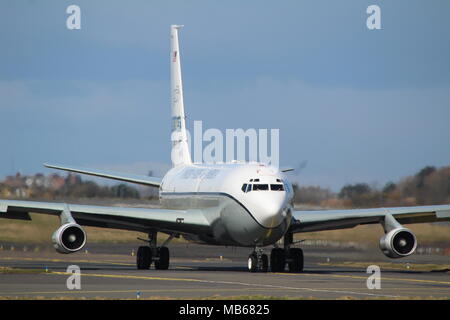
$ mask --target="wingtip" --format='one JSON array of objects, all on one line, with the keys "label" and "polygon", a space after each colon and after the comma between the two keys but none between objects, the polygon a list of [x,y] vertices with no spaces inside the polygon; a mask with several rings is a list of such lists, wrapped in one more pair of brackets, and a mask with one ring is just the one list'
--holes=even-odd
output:
[{"label": "wingtip", "polygon": [[43,165],[44,167],[49,168],[58,169],[62,167],[63,166],[57,165],[59,164],[54,164],[44,163]]},{"label": "wingtip", "polygon": [[43,166],[48,168],[52,168],[56,166],[55,165],[47,163],[43,163]]}]

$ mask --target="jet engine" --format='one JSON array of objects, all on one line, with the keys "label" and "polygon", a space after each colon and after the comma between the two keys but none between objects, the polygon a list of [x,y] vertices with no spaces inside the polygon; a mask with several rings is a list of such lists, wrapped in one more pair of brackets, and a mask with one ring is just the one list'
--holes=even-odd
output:
[{"label": "jet engine", "polygon": [[52,237],[52,241],[57,252],[62,253],[72,253],[81,250],[84,246],[86,242],[86,235],[85,231],[81,227],[81,226],[75,223],[68,223],[64,224],[53,233]]},{"label": "jet engine", "polygon": [[384,235],[380,240],[380,248],[384,254],[388,257],[393,258],[399,258],[408,256],[412,254],[415,250],[417,246],[417,241],[415,236],[412,231],[406,228],[400,227],[392,230]]}]

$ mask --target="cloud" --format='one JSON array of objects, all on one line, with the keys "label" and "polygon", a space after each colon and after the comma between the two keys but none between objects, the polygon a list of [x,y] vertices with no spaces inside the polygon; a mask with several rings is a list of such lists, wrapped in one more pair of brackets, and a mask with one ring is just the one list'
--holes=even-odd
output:
[{"label": "cloud", "polygon": [[280,128],[281,165],[294,165],[301,160],[308,160],[308,166],[301,174],[303,181],[315,181],[335,187],[359,179],[390,179],[409,174],[427,164],[448,164],[450,151],[445,142],[449,140],[450,42],[441,40],[450,23],[446,16],[450,5],[447,0],[432,6],[422,1],[396,1],[381,4],[383,29],[379,32],[368,31],[365,25],[367,1],[326,2],[322,1],[286,1],[260,6],[258,1],[220,3],[207,1],[164,1],[159,2],[135,1],[124,6],[122,1],[78,1],[82,11],[82,31],[70,31],[65,28],[67,2],[30,2],[17,1],[0,3],[0,28],[10,31],[2,33],[3,49],[0,53],[0,119],[2,123],[0,174],[8,174],[16,168],[32,171],[41,170],[41,163],[49,161],[78,164],[101,163],[136,163],[149,160],[162,163],[170,162],[169,25],[183,22],[181,42],[185,103],[189,126],[196,120],[204,120],[204,128]]},{"label": "cloud", "polygon": [[82,30],[68,31],[65,26],[67,2],[52,3],[43,1],[30,5],[20,1],[1,3],[0,10],[5,15],[0,21],[1,30],[13,30],[2,35],[3,49],[0,53],[1,79],[103,80],[146,79],[163,80],[168,66],[169,26],[174,23],[185,23],[181,39],[182,54],[187,70],[191,71],[191,78],[212,81],[219,78],[250,80],[262,76],[295,78],[317,86],[328,86],[356,88],[413,88],[447,86],[450,82],[450,43],[440,38],[449,28],[450,23],[446,15],[450,8],[448,1],[440,1],[438,5],[430,5],[421,0],[402,0],[380,4],[382,10],[383,30],[370,31],[365,27],[366,9],[372,1],[287,1],[260,6],[258,1],[229,1],[222,3],[207,1],[161,1],[157,2],[135,1],[124,6],[122,1],[78,1],[82,11]]},{"label": "cloud", "polygon": [[294,79],[289,80],[264,77],[241,86],[226,87],[218,85],[213,87],[207,96],[197,91],[189,95],[189,103],[194,106],[188,112],[194,120],[203,119],[204,130],[214,128],[280,128],[280,158],[282,166],[293,166],[301,160],[308,160],[308,166],[300,175],[300,181],[324,185],[337,189],[345,183],[353,183],[366,180],[371,182],[378,181],[382,183],[408,175],[428,164],[443,165],[450,163],[450,150],[445,146],[450,136],[448,127],[450,92],[449,87],[414,89],[363,89],[314,86]]}]

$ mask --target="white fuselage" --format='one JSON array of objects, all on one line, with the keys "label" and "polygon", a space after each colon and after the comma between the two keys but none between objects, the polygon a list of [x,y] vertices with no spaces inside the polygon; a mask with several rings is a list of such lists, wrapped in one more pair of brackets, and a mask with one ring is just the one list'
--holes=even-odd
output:
[{"label": "white fuselage", "polygon": [[228,163],[226,164],[192,164],[176,166],[165,175],[160,188],[160,200],[163,207],[172,209],[195,210],[202,210],[212,226],[211,232],[192,239],[210,243],[230,245],[251,246],[273,244],[283,236],[289,226],[291,218],[293,192],[290,183],[283,179],[277,169],[260,163]]},{"label": "white fuselage", "polygon": [[184,108],[180,58],[180,50],[178,40],[179,25],[171,25],[171,104],[172,126],[171,141],[172,145],[171,158],[174,167],[165,175],[160,186],[160,198],[162,206],[169,209],[200,210],[202,214],[208,221],[211,227],[208,232],[195,233],[195,240],[211,243],[226,245],[255,246],[272,244],[283,236],[290,224],[292,208],[291,201],[293,197],[291,185],[282,179],[278,169],[257,163],[195,164],[191,159],[186,128],[186,118]]}]

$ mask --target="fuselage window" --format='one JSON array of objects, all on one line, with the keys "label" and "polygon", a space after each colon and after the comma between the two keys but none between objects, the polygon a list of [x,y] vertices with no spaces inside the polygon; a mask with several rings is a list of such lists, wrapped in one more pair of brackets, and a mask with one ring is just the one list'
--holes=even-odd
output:
[{"label": "fuselage window", "polygon": [[244,192],[246,192],[247,186],[247,184],[243,184],[242,188],[240,189]]},{"label": "fuselage window", "polygon": [[271,184],[270,187],[271,190],[274,191],[284,191],[284,188],[282,184]]},{"label": "fuselage window", "polygon": [[253,191],[265,191],[269,189],[269,188],[268,184],[253,184]]}]

